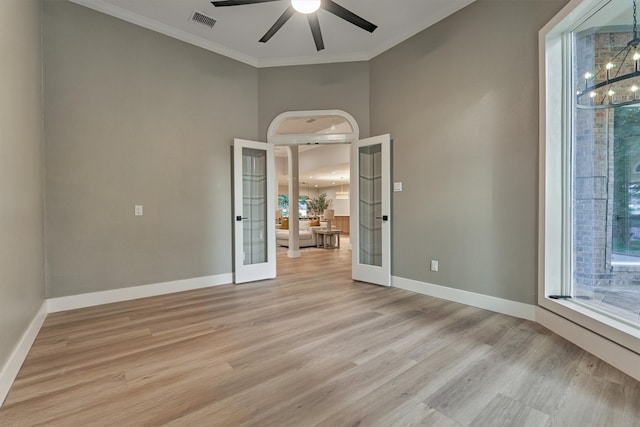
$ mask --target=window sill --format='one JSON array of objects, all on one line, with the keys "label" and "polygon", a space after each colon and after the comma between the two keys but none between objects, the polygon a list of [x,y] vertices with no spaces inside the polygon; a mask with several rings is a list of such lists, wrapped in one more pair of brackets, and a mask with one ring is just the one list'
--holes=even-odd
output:
[{"label": "window sill", "polygon": [[544,297],[540,303],[541,306],[573,322],[583,326],[589,330],[614,342],[640,355],[640,326],[615,319],[606,315],[591,307],[585,306],[576,301],[568,300],[554,300]]},{"label": "window sill", "polygon": [[612,273],[626,273],[624,272],[636,273],[640,271],[640,263],[636,262],[621,262],[618,261],[610,263],[609,267]]}]

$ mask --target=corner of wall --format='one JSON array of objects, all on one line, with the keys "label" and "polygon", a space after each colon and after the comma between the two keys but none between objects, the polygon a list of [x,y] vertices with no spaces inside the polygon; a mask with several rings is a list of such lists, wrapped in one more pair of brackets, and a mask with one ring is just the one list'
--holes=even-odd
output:
[{"label": "corner of wall", "polygon": [[6,362],[0,369],[0,407],[2,406],[17,375],[28,354],[30,349],[34,342],[46,318],[47,312],[47,303],[45,300],[22,336]]}]

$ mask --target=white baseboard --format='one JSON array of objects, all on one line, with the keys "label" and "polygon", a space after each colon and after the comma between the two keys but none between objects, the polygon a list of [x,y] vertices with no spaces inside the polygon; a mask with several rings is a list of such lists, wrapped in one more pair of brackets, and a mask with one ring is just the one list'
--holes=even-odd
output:
[{"label": "white baseboard", "polygon": [[392,276],[392,286],[402,289],[476,307],[532,321],[536,321],[536,306],[481,294],[447,287],[441,286],[404,278]]},{"label": "white baseboard", "polygon": [[550,311],[538,306],[536,309],[536,322],[581,348],[606,362],[630,376],[640,381],[640,355],[570,321]]},{"label": "white baseboard", "polygon": [[37,336],[40,329],[46,318],[47,312],[47,302],[43,301],[42,305],[29,325],[5,364],[0,371],[0,407],[1,407],[29,351]]},{"label": "white baseboard", "polygon": [[47,304],[48,312],[51,313],[81,308],[148,297],[221,285],[229,284],[233,283],[233,274],[224,274],[186,279],[167,282],[110,290],[47,299]]},{"label": "white baseboard", "polygon": [[[540,307],[475,293],[393,276],[392,283],[394,287],[456,302],[537,322],[634,378],[640,381],[640,359],[639,355]],[[229,273],[218,275],[201,277],[133,287],[48,299],[42,305],[20,340],[10,357],[0,371],[0,407],[4,401],[48,313],[166,294],[228,284],[233,283],[233,275]]]}]

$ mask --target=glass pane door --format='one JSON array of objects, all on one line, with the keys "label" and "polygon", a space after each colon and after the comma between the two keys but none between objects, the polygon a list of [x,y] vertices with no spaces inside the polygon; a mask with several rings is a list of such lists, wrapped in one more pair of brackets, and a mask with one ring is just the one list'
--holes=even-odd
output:
[{"label": "glass pane door", "polygon": [[274,149],[273,145],[264,143],[235,139],[234,144],[234,209],[235,237],[234,241],[235,249],[234,253],[235,261],[235,283],[240,283],[276,277],[275,242],[275,194]]},{"label": "glass pane door", "polygon": [[352,256],[352,278],[356,280],[387,286],[391,285],[390,266],[390,256],[391,252],[390,237],[390,193],[391,189],[390,162],[390,135],[381,135],[352,143],[351,165],[353,186],[351,236],[353,249]]}]

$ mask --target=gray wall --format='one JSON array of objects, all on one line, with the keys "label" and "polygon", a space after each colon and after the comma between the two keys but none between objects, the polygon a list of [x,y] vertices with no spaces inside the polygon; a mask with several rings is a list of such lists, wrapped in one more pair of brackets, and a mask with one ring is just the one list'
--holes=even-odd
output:
[{"label": "gray wall", "polygon": [[[391,133],[394,140],[394,180],[404,182],[404,193],[393,193],[394,212],[392,275],[532,304],[536,303],[536,266],[538,111],[537,32],[567,1],[489,1],[479,0],[462,10],[371,61],[371,134]],[[431,258],[439,260],[439,272],[428,272],[428,262]]]},{"label": "gray wall", "polygon": [[[54,297],[226,273],[231,273],[231,144],[234,137],[256,139],[258,118],[257,69],[69,2],[45,0],[43,9],[44,31],[47,239],[48,268],[47,295]],[[144,217],[134,217],[134,204],[144,205]]]},{"label": "gray wall", "polygon": [[0,5],[0,152],[0,369],[6,362],[44,300],[44,221],[42,173],[42,78],[40,24],[40,2],[36,0],[1,0]]},{"label": "gray wall", "polygon": [[268,68],[259,69],[259,135],[262,140],[266,140],[268,127],[272,120],[279,114],[286,111],[307,110],[338,109],[344,110],[353,116],[356,120],[360,129],[360,137],[369,137],[369,62],[352,62],[346,63]]},{"label": "gray wall", "polygon": [[[535,304],[538,104],[537,91],[537,31],[566,1],[500,1],[480,0],[371,61],[362,62],[256,69],[67,2],[45,0],[45,107],[49,296],[65,295],[231,272],[231,225],[229,145],[233,137],[264,139],[272,118],[286,110],[340,108],[352,114],[359,123],[362,137],[390,132],[394,139],[394,180],[404,182],[404,193],[394,193],[393,275],[528,303]],[[441,272],[433,273],[426,269],[427,259],[439,259]],[[133,217],[133,204],[145,205],[145,217]]]}]

